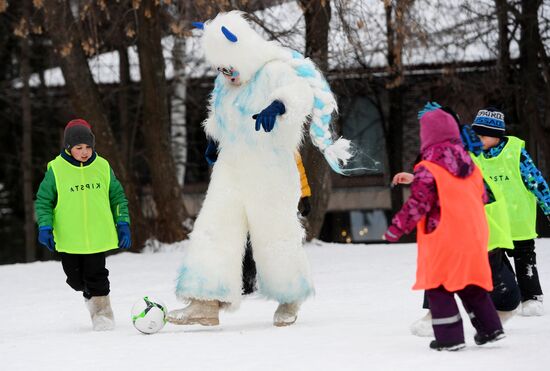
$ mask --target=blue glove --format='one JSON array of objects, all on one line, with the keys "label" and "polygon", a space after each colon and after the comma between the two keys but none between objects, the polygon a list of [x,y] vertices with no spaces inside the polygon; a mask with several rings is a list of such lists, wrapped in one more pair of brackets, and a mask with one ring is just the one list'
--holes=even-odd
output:
[{"label": "blue glove", "polygon": [[218,143],[211,139],[208,139],[207,146],[204,156],[209,166],[213,166],[216,161],[217,161],[218,153]]},{"label": "blue glove", "polygon": [[50,226],[43,226],[39,228],[38,241],[48,249],[49,251],[54,252],[55,250],[55,243],[53,235],[53,228]]},{"label": "blue glove", "polygon": [[120,222],[116,225],[119,243],[118,244],[119,248],[127,249],[130,248],[132,243],[131,238],[131,234],[129,224],[126,222]]},{"label": "blue glove", "polygon": [[283,115],[286,111],[285,105],[281,102],[275,99],[269,106],[264,109],[259,113],[252,116],[252,118],[256,120],[255,125],[255,130],[259,131],[262,126],[265,132],[269,132],[273,129],[276,119],[277,115]]},{"label": "blue glove", "polygon": [[460,136],[466,150],[472,153],[477,156],[482,152],[483,148],[483,144],[479,138],[470,125],[462,125],[460,129]]}]

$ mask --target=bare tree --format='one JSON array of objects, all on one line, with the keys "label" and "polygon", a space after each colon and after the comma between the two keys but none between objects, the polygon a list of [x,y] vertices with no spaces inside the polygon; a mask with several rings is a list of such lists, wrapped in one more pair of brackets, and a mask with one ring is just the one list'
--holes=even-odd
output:
[{"label": "bare tree", "polygon": [[22,156],[23,190],[23,197],[25,216],[25,261],[30,262],[36,260],[36,238],[33,202],[33,178],[32,155],[32,118],[31,93],[29,84],[31,72],[30,63],[31,52],[29,39],[30,9],[30,0],[24,0],[22,5],[23,13],[22,21],[25,25],[20,34],[21,60],[21,75],[23,87],[21,93],[22,123],[23,127]]},{"label": "bare tree", "polygon": [[128,199],[133,228],[134,249],[140,247],[148,236],[142,213],[135,188],[121,158],[118,146],[107,118],[106,112],[97,86],[93,80],[89,67],[87,59],[82,47],[82,38],[71,11],[70,2],[66,0],[44,0],[44,7],[47,30],[56,51],[65,81],[65,85],[76,115],[88,119],[94,126],[94,131],[98,141],[97,150],[108,159],[115,172],[124,185]]},{"label": "bare tree", "polygon": [[[388,80],[385,87],[388,89],[389,101],[389,114],[387,122],[386,142],[387,142],[389,165],[390,174],[395,174],[403,170],[403,125],[405,121],[404,104],[404,83],[403,50],[406,34],[405,21],[406,23],[406,15],[415,0],[384,0],[386,19],[387,54],[388,72]],[[391,192],[391,202],[393,211],[398,211],[403,202],[403,195],[402,190],[398,188],[394,188]]]},{"label": "bare tree", "polygon": [[168,95],[165,76],[165,65],[161,41],[160,6],[153,0],[143,0],[138,10],[138,51],[140,64],[141,82],[141,87],[143,95],[143,123],[142,128],[146,145],[147,157],[154,192],[153,195],[157,211],[156,239],[163,242],[172,242],[179,241],[185,238],[187,233],[183,226],[188,215],[183,203],[182,192],[176,176],[174,160],[171,154],[170,129],[170,116],[168,104]]},{"label": "bare tree", "polygon": [[[313,145],[310,141],[307,141],[302,151],[304,164],[312,192],[311,202],[312,210],[307,219],[306,233],[307,241],[317,237],[321,230],[325,214],[327,209],[332,188],[331,171],[322,155]],[[303,10],[306,26],[306,56],[310,57],[324,73],[328,71],[328,37],[331,15],[331,6],[330,0],[300,0],[300,4]]]}]

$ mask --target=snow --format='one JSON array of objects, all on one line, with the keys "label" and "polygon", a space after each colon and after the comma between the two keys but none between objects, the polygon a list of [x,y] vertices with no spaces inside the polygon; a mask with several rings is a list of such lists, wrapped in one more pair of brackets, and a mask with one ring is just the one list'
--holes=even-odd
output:
[{"label": "snow", "polygon": [[[272,327],[272,316],[277,304],[254,296],[244,300],[239,311],[221,314],[219,327],[181,326],[167,325],[156,335],[143,335],[133,328],[130,319],[131,306],[142,296],[151,295],[165,301],[169,309],[180,307],[173,293],[174,281],[186,242],[163,247],[156,253],[133,254],[125,252],[107,258],[111,281],[111,295],[117,326],[113,332],[94,332],[82,298],[64,283],[65,278],[60,263],[55,261],[0,266],[1,297],[0,318],[4,319],[0,339],[1,370],[177,370],[423,370],[511,370],[519,368],[532,371],[550,369],[550,352],[546,350],[550,333],[550,314],[540,317],[514,317],[506,324],[507,339],[480,348],[473,343],[473,331],[470,323],[465,323],[467,348],[457,353],[438,352],[428,349],[429,339],[414,337],[409,332],[409,325],[426,313],[421,309],[422,293],[410,290],[414,278],[416,249],[414,244],[378,245],[352,245],[320,243],[308,244],[306,248],[311,263],[317,290],[316,297],[304,304],[296,325],[285,328]],[[550,279],[550,239],[539,239],[536,244],[542,285],[548,290]]]}]

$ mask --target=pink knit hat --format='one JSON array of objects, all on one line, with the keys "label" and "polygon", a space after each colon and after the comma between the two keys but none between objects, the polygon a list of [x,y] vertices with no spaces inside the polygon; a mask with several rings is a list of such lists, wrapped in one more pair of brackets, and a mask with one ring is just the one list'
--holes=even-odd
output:
[{"label": "pink knit hat", "polygon": [[441,109],[437,109],[424,113],[420,119],[420,136],[421,152],[423,151],[432,145],[453,139],[457,139],[460,140],[460,135],[457,123],[452,116]]}]

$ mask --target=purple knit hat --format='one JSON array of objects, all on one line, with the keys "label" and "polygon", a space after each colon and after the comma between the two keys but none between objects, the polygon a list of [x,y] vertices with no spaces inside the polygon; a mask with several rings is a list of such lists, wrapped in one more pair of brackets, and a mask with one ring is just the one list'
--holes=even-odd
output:
[{"label": "purple knit hat", "polygon": [[456,139],[460,141],[460,135],[457,123],[452,116],[441,109],[437,109],[424,113],[420,119],[420,134],[421,152],[423,151],[432,145],[453,139]]}]

